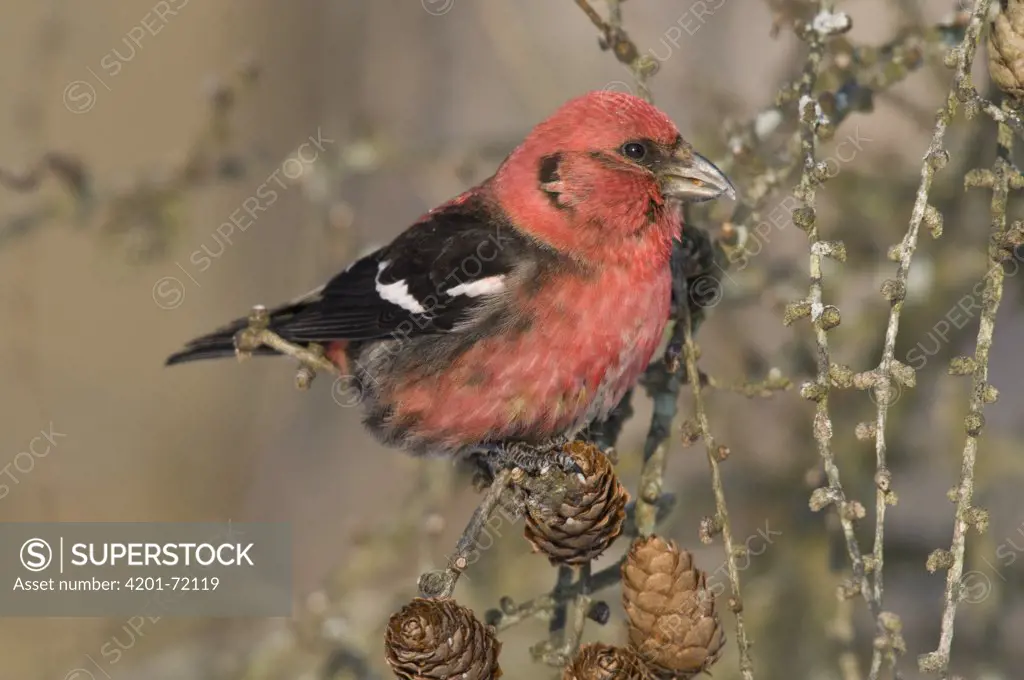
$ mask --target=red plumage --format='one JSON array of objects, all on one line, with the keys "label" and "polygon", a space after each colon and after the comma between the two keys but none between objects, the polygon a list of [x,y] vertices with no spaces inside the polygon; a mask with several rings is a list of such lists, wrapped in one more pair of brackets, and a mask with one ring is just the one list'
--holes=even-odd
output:
[{"label": "red plumage", "polygon": [[[670,252],[680,229],[678,202],[705,200],[733,191],[727,179],[683,140],[671,119],[650,104],[621,93],[593,92],[571,101],[537,126],[489,180],[425,215],[389,245],[353,264],[322,288],[271,312],[271,329],[292,342],[324,343],[332,360],[355,377],[363,393],[367,425],[383,441],[418,453],[455,452],[489,443],[517,440],[535,444],[573,433],[609,411],[644,371],[661,339],[668,318],[671,295]],[[168,363],[229,354],[234,333],[245,325],[242,320],[192,342]]]},{"label": "red plumage", "polygon": [[522,302],[524,312],[535,320],[530,332],[493,335],[477,342],[443,370],[399,384],[391,395],[396,421],[408,420],[416,434],[449,449],[482,441],[524,438],[536,443],[581,428],[593,418],[605,415],[621,398],[646,367],[661,338],[667,319],[671,292],[668,272],[650,270],[643,275],[610,269],[584,280],[568,274]]}]

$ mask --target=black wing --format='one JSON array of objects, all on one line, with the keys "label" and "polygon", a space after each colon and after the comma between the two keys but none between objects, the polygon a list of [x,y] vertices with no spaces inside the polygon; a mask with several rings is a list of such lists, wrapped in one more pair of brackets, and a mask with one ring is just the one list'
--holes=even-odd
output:
[{"label": "black wing", "polygon": [[[460,198],[432,212],[397,237],[392,243],[356,261],[321,288],[270,312],[270,329],[287,340],[300,343],[346,340],[359,341],[444,333],[470,326],[505,288],[517,268],[534,260],[541,247],[511,227],[500,213],[477,197]],[[195,340],[168,360],[168,364],[234,354],[233,336],[248,324],[244,318]]]},{"label": "black wing", "polygon": [[315,303],[309,305],[282,329],[293,340],[314,342],[330,339],[369,340],[385,338],[393,334],[432,334],[449,331],[472,319],[475,311],[503,289],[506,279],[523,259],[523,249],[533,247],[490,211],[483,211],[477,201],[439,210],[398,236],[393,243],[360,260],[326,284]]}]

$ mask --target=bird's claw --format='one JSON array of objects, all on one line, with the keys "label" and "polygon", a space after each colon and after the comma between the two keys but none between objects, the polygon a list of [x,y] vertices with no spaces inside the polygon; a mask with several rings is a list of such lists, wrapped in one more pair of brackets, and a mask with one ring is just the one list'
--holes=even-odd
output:
[{"label": "bird's claw", "polygon": [[487,455],[487,462],[497,468],[518,468],[531,475],[543,475],[554,465],[567,474],[574,475],[584,474],[582,469],[569,452],[564,451],[564,445],[572,440],[567,437],[559,437],[536,445],[518,441],[489,444],[480,447]]},{"label": "bird's claw", "polygon": [[568,475],[579,475],[585,477],[585,473],[572,455],[560,449],[555,455],[556,463],[561,470]]}]

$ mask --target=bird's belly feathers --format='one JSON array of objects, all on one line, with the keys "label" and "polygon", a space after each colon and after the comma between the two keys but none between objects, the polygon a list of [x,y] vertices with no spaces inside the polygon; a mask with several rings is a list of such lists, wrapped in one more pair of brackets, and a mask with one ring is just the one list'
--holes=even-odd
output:
[{"label": "bird's belly feathers", "polygon": [[540,441],[582,427],[594,418],[609,412],[645,369],[661,339],[669,312],[671,284],[668,266],[645,277],[614,270],[600,275],[601,282],[568,280],[557,286],[547,286],[524,304],[522,331],[498,333],[479,340],[457,358],[450,370],[423,377],[404,386],[387,399],[388,418],[376,428],[385,441],[421,450],[458,448],[474,442],[510,438]]}]

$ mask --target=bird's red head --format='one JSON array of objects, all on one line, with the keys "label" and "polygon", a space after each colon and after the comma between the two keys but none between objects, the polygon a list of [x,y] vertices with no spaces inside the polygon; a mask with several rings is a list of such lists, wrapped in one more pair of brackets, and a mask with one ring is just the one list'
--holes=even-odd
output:
[{"label": "bird's red head", "polygon": [[507,158],[490,183],[490,191],[515,224],[542,241],[582,261],[597,262],[667,258],[672,238],[679,235],[680,220],[672,201],[703,201],[734,191],[726,176],[686,144],[672,120],[656,107],[630,94],[597,90],[567,102],[550,117],[536,126],[522,144]]}]

